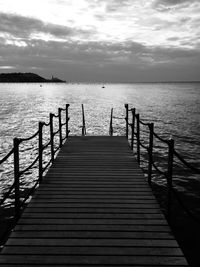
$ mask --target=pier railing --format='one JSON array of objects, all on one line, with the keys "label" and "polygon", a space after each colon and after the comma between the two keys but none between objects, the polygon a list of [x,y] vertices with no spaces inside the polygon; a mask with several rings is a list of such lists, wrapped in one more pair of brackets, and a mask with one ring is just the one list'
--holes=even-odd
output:
[{"label": "pier railing", "polygon": [[[129,105],[125,103],[125,118],[120,118],[113,115],[113,109],[112,107],[111,112],[109,130],[109,135],[112,136],[114,132],[113,125],[113,119],[125,119],[125,134],[126,138],[130,141],[130,146],[133,151],[136,155],[137,161],[140,166],[141,162],[141,149],[143,149],[148,157],[147,164],[147,168],[148,182],[151,187],[152,183],[152,174],[153,169],[161,175],[165,177],[167,186],[167,216],[170,223],[171,210],[172,204],[172,193],[178,202],[187,213],[191,217],[200,224],[200,218],[197,218],[189,208],[183,202],[174,186],[173,182],[174,172],[174,164],[176,159],[185,167],[189,169],[192,173],[196,174],[200,174],[200,170],[192,165],[188,162],[176,151],[175,147],[175,143],[172,138],[166,139],[163,138],[154,131],[154,123],[150,123],[140,119],[140,114],[136,113],[136,109],[134,108],[129,109]],[[155,154],[158,154],[158,147],[155,143],[159,141],[163,144],[163,148],[167,149],[167,158],[164,171],[156,162],[155,158]],[[145,134],[146,139],[141,137],[142,133]]]},{"label": "pier railing", "polygon": [[[0,160],[0,165],[4,163],[13,156],[14,164],[14,181],[2,198],[0,202],[1,207],[11,194],[14,195],[15,218],[18,218],[22,208],[29,197],[42,180],[44,174],[48,168],[54,161],[56,152],[61,148],[64,142],[68,138],[69,128],[68,124],[69,120],[68,112],[69,104],[66,104],[65,110],[60,108],[59,107],[57,115],[50,113],[48,123],[43,122],[39,122],[38,131],[28,138],[14,138],[13,143],[13,147],[10,151],[4,158]],[[189,163],[176,151],[173,139],[164,139],[154,131],[154,124],[141,120],[139,115],[134,108],[129,109],[128,104],[125,104],[125,118],[121,118],[113,116],[113,108],[111,112],[109,128],[109,133],[112,137],[114,131],[113,126],[113,119],[125,119],[125,134],[128,140],[130,137],[130,146],[134,153],[136,153],[138,163],[141,164],[141,148],[147,152],[148,158],[148,167],[147,165],[148,181],[150,186],[152,183],[152,170],[154,170],[165,177],[167,182],[167,197],[168,217],[170,221],[172,198],[173,193],[180,204],[186,211],[191,216],[197,221],[200,221],[184,204],[178,194],[174,187],[173,182],[174,161],[175,159],[181,162],[184,166],[188,168],[194,173],[199,174],[200,170]],[[38,137],[37,151],[37,155],[30,165],[22,170],[20,167],[20,145]],[[23,202],[20,192],[20,178],[37,165],[38,167],[38,179],[35,180],[35,184],[23,198]],[[167,161],[165,170],[161,169],[157,164],[155,158],[156,150],[157,146],[155,144],[157,140],[161,142],[167,147]],[[82,107],[82,136],[86,135],[85,114],[83,104]],[[50,137],[44,142],[44,132],[46,126],[49,130]],[[44,152],[48,149],[50,149],[50,160],[46,161],[46,157],[44,158]],[[142,132],[146,132],[146,140],[140,136]],[[62,122],[62,113],[65,112],[65,122]],[[58,141],[58,145],[55,144],[55,137]],[[57,123],[57,128],[54,123],[56,119]],[[65,127],[65,137],[64,134],[63,127]],[[140,129],[144,126],[145,130]]]},{"label": "pier railing", "polygon": [[[40,182],[42,181],[43,175],[51,164],[54,162],[55,155],[58,150],[62,147],[63,143],[68,137],[70,131],[68,126],[69,118],[68,112],[69,104],[66,104],[65,109],[61,108],[58,109],[58,113],[57,115],[50,113],[48,123],[43,122],[39,122],[38,131],[31,136],[27,138],[14,138],[13,143],[13,147],[10,151],[6,156],[0,160],[0,165],[4,163],[11,157],[13,157],[14,163],[14,181],[13,183],[3,197],[0,202],[1,207],[8,198],[14,192],[14,200],[15,218],[19,218],[20,213],[22,208],[29,197],[35,189]],[[20,165],[20,155],[19,157],[20,149],[20,145],[35,138],[38,138],[38,142],[37,149],[38,152],[36,157],[29,166],[21,170]],[[20,178],[25,174],[31,170],[38,163],[38,179],[36,179],[35,183],[28,193],[24,196],[22,202],[20,195]],[[43,160],[44,151],[50,147],[51,154],[50,159],[47,163]],[[45,144],[44,141],[43,135],[44,131],[44,127],[49,127],[50,136]],[[62,122],[62,113],[65,112],[65,122]],[[57,129],[55,129],[54,124],[54,120],[57,120]],[[56,136],[59,144],[56,146],[55,140]],[[65,126],[65,136],[63,129]]]},{"label": "pier railing", "polygon": [[[147,151],[148,157],[148,182],[150,186],[152,182],[152,169],[154,168],[157,172],[165,177],[167,182],[167,190],[168,194],[167,199],[167,214],[170,221],[171,208],[172,204],[172,192],[184,210],[194,219],[200,223],[200,219],[195,216],[185,205],[179,196],[173,185],[173,178],[174,162],[175,158],[179,160],[184,166],[190,169],[190,171],[196,174],[200,174],[200,170],[189,163],[177,152],[174,145],[174,141],[172,138],[168,139],[165,139],[159,136],[154,130],[154,123],[146,123],[140,119],[140,115],[136,113],[136,109],[134,108],[129,109],[128,104],[125,104],[126,116],[125,114],[126,130],[126,137],[129,138],[129,128],[130,130],[130,145],[132,150],[135,150],[134,146],[136,146],[136,150],[137,160],[140,165],[141,159],[141,147]],[[168,150],[167,155],[167,162],[166,166],[167,166],[166,170],[164,171],[157,165],[154,159],[154,155],[156,147],[154,143],[155,143],[156,139],[165,144]],[[144,130],[148,139],[144,142],[141,138],[141,126],[146,127],[146,130]]]}]

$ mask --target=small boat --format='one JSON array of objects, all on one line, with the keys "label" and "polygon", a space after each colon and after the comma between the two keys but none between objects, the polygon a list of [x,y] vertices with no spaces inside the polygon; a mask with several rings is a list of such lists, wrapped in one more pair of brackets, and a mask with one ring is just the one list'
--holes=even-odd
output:
[{"label": "small boat", "polygon": [[102,86],[102,88],[105,88],[105,86]]}]

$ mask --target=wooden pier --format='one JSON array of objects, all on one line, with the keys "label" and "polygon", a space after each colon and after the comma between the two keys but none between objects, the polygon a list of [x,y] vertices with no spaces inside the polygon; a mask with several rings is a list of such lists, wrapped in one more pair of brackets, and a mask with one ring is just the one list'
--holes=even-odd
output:
[{"label": "wooden pier", "polygon": [[89,136],[77,137],[68,137],[67,142],[63,145],[54,162],[18,222],[5,245],[0,256],[0,266],[103,266],[179,266],[189,266],[186,261],[173,235],[145,178],[134,157],[126,137],[102,136]]}]

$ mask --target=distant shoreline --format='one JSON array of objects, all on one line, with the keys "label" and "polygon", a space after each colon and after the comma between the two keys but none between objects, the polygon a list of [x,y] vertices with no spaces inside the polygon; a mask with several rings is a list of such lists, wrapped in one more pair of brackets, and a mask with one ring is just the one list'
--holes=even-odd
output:
[{"label": "distant shoreline", "polygon": [[0,83],[58,83],[79,84],[100,84],[106,86],[104,85],[115,84],[183,84],[200,83],[200,81],[120,81],[117,82],[115,81],[68,81],[62,80],[58,78],[52,76],[52,78],[51,79],[47,79],[33,73],[22,73],[18,72],[20,73],[0,73]]},{"label": "distant shoreline", "polygon": [[0,76],[0,83],[66,83],[66,81],[64,81],[55,77],[54,78],[53,75],[51,79],[46,79],[36,74],[32,73],[1,73]]}]

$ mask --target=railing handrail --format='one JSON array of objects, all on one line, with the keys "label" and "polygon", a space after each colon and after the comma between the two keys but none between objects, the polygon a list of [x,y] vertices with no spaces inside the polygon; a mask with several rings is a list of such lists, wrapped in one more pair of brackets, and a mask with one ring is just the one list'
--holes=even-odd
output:
[{"label": "railing handrail", "polygon": [[[50,118],[48,123],[43,122],[39,122],[39,130],[29,137],[25,138],[14,138],[13,144],[13,148],[0,160],[0,164],[4,163],[11,155],[14,155],[14,183],[10,187],[1,200],[0,205],[3,205],[5,201],[10,195],[13,190],[15,190],[15,217],[18,218],[19,216],[21,207],[25,202],[37,185],[42,179],[43,174],[47,169],[52,162],[53,162],[52,158],[57,151],[59,150],[62,145],[64,140],[68,138],[69,131],[68,128],[68,122],[70,118],[68,116],[68,112],[69,104],[67,104],[65,109],[59,107],[57,115],[50,113]],[[24,142],[29,141],[39,136],[38,151],[38,156],[31,162],[29,166],[22,170],[20,170],[19,157],[19,148],[20,144]],[[29,170],[33,168],[33,167],[39,160],[39,173],[38,178],[34,186],[30,190],[30,191],[24,199],[22,203],[20,203],[20,176],[27,172]],[[53,125],[53,118],[58,118],[59,120],[58,130],[54,132],[52,126],[52,134],[49,141],[48,140],[44,146],[42,143],[42,134],[43,126],[50,127]],[[42,155],[43,151],[50,145],[52,145],[51,158],[47,164],[43,167]],[[59,147],[55,148],[54,145],[53,139],[56,134],[59,134]],[[61,115],[62,111],[66,111],[66,116],[65,123],[62,123]],[[66,135],[64,139],[62,136],[62,126],[66,126]]]},{"label": "railing handrail", "polygon": [[164,139],[157,134],[158,133],[153,132],[154,137],[155,137],[162,142],[166,144],[168,144],[168,141],[170,140]]},{"label": "railing handrail", "polygon": [[13,148],[0,160],[0,164],[1,164],[7,160],[13,153],[14,152],[14,148]]},{"label": "railing handrail", "polygon": [[32,135],[32,136],[25,138],[18,138],[19,142],[22,143],[22,142],[29,141],[33,139],[38,135],[39,131],[39,130]]},{"label": "railing handrail", "polygon": [[192,165],[188,162],[174,149],[174,154],[184,165],[185,166],[187,167],[192,171],[197,174],[200,174],[200,169],[197,168]]}]

